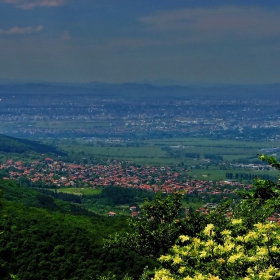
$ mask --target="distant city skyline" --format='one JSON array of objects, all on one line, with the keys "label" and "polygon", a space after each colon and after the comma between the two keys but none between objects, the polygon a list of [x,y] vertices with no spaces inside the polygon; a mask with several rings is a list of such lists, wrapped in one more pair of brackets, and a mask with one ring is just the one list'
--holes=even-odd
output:
[{"label": "distant city skyline", "polygon": [[208,1],[180,0],[143,0],[139,1],[117,0],[0,0],[0,81],[35,81],[84,83],[96,81],[106,83],[147,82],[162,84],[201,84],[213,83],[252,84],[280,83],[280,2],[275,0],[268,1],[252,0],[235,1],[221,0]]}]

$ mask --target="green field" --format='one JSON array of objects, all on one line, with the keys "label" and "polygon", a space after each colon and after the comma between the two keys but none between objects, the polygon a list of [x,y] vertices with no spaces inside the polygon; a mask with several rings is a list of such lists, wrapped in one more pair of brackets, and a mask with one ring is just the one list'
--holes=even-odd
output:
[{"label": "green field", "polygon": [[[179,151],[179,157],[172,158],[173,162],[175,163],[183,159],[184,161],[184,153],[198,153],[202,158],[206,154],[213,154],[223,156],[225,160],[229,160],[229,161],[238,159],[255,157],[257,153],[261,153],[261,149],[268,148],[280,147],[280,142],[250,142],[234,140],[212,140],[200,138],[172,138],[171,139],[149,140],[136,142],[132,142],[136,145],[131,147],[132,143],[118,144],[119,145],[105,143],[102,145],[89,145],[81,142],[77,144],[65,144],[60,146],[66,151],[70,152],[74,150],[78,153],[80,152],[88,156],[92,155],[98,158],[122,159],[126,160],[126,159],[143,162],[143,161],[166,161],[169,159],[164,148],[170,148],[174,151]],[[181,147],[175,147],[177,146],[183,146]]]},{"label": "green field", "polygon": [[[131,203],[123,205],[118,205],[112,206],[104,204],[97,204],[97,205],[93,203],[94,204],[86,204],[86,208],[91,211],[95,213],[103,215],[107,215],[109,211],[112,211],[116,213],[116,215],[121,216],[131,216],[131,212],[129,209],[129,207]],[[85,195],[83,196],[100,194],[102,192],[102,188],[97,189],[83,188],[63,188],[56,191],[75,195]],[[202,203],[194,202],[189,202],[183,201],[183,207],[187,208],[191,207],[196,209],[203,205]],[[142,207],[142,203],[135,203],[140,206],[140,209]]]},{"label": "green field", "polygon": [[[111,143],[100,143],[90,144],[81,141],[76,144],[65,143],[60,147],[74,158],[79,158],[89,162],[110,161],[114,160],[117,162],[130,160],[139,165],[162,166],[184,166],[188,171],[188,178],[211,180],[222,180],[226,179],[226,173],[230,172],[235,173],[261,174],[268,173],[268,171],[257,171],[246,168],[233,168],[229,165],[236,162],[250,164],[248,163],[261,164],[256,155],[262,153],[261,149],[280,147],[280,143],[268,141],[266,142],[254,142],[234,140],[215,140],[203,138],[171,138],[169,139],[156,139],[128,142],[121,142],[117,144]],[[208,154],[222,157],[223,161],[213,160],[206,162],[205,158]],[[198,154],[198,158],[192,158],[185,155],[188,154]],[[278,172],[270,171],[268,175],[276,176]]]},{"label": "green field", "polygon": [[[68,193],[66,194],[83,195],[93,195],[100,194],[102,191],[101,187],[100,189],[84,188],[61,188],[57,190],[57,192]],[[52,189],[53,191],[55,190],[53,189]]]}]

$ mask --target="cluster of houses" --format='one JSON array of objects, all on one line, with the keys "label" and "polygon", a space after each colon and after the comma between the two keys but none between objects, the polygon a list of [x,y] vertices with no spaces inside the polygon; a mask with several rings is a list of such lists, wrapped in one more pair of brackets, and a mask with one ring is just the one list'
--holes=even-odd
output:
[{"label": "cluster of houses", "polygon": [[[131,213],[131,217],[134,218],[138,217],[138,216],[140,212],[141,211],[137,211],[137,207],[135,206],[130,206],[129,209]],[[112,211],[109,211],[108,214],[109,217],[115,217],[116,215],[116,213]]]},{"label": "cluster of houses", "polygon": [[[223,195],[235,193],[236,190],[253,188],[253,185],[245,185],[239,182],[225,181],[210,181],[187,179],[187,177],[182,177],[182,174],[187,174],[187,169],[180,172],[169,167],[154,167],[148,166],[142,167],[136,166],[131,162],[126,162],[126,164],[116,163],[107,165],[71,164],[60,161],[56,161],[51,158],[46,158],[31,162],[15,161],[11,159],[1,164],[0,169],[4,169],[8,171],[9,176],[2,179],[14,179],[19,180],[24,177],[33,182],[42,182],[47,185],[54,185],[61,188],[66,187],[87,187],[94,188],[98,187],[117,186],[140,189],[156,192],[161,191],[167,193],[184,190],[187,194]],[[215,203],[209,203],[195,211],[207,214],[209,211],[217,206]],[[280,224],[280,214],[276,213],[268,219],[271,222],[276,222]],[[131,217],[137,217],[138,213],[136,206],[130,206]],[[117,214],[111,211],[107,216],[114,216]]]},{"label": "cluster of houses", "polygon": [[0,165],[0,169],[4,169],[8,171],[9,175],[3,179],[14,179],[19,180],[24,177],[34,183],[38,183],[42,182],[46,185],[55,186],[59,188],[68,187],[88,187],[92,188],[112,186],[119,186],[127,188],[133,188],[146,190],[154,192],[163,191],[161,192],[171,193],[175,191],[183,190],[189,194],[193,193],[217,195],[225,193],[233,193],[237,189],[253,187],[244,185],[239,182],[193,180],[187,178],[187,170],[183,168],[179,171],[170,167],[135,166],[132,162],[127,162],[123,164],[117,162],[107,165],[98,164],[94,165],[86,164],[76,164],[59,161],[55,161],[50,158],[46,158],[30,162],[26,162],[9,160]]}]

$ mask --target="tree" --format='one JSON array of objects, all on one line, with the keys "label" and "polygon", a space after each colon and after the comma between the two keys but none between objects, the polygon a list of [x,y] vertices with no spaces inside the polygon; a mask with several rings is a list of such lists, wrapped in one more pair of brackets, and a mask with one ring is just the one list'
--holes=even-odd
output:
[{"label": "tree", "polygon": [[[268,180],[255,179],[253,190],[238,192],[240,201],[228,201],[219,205],[207,215],[202,215],[196,212],[191,213],[188,217],[180,217],[182,193],[176,193],[165,196],[160,192],[153,201],[146,201],[143,206],[142,220],[131,220],[132,233],[116,234],[106,241],[107,246],[122,246],[127,247],[145,256],[160,260],[162,268],[155,272],[154,280],[164,279],[169,280],[183,279],[187,280],[196,279],[222,279],[226,280],[241,279],[280,279],[280,230],[277,225],[268,223],[267,218],[280,208],[280,191],[279,183]],[[261,155],[258,157],[280,171],[280,163],[274,158]],[[228,219],[226,213],[230,211],[233,218]]]},{"label": "tree", "polygon": [[214,220],[222,224],[225,219],[224,213],[227,206],[221,205],[208,216],[197,212],[196,211],[192,212],[186,217],[184,211],[182,214],[182,199],[185,193],[181,192],[177,192],[166,195],[159,192],[152,201],[146,201],[143,205],[141,210],[142,215],[141,219],[130,219],[129,222],[131,228],[131,232],[117,233],[105,240],[105,247],[111,247],[120,246],[134,251],[146,257],[154,259],[158,259],[161,255],[166,254],[181,234],[187,234],[190,236],[194,236],[204,228],[210,220]]},{"label": "tree", "polygon": [[[264,222],[272,214],[280,209],[280,181],[276,182],[269,180],[264,180],[257,178],[254,181],[254,188],[249,191],[238,191],[237,194],[242,198],[241,203],[236,204],[232,215],[236,218],[242,218],[246,224],[248,228],[252,226],[258,222]],[[270,165],[280,171],[280,164],[274,157],[262,155],[259,155],[259,159],[266,162]]]},{"label": "tree", "polygon": [[[279,180],[277,183],[267,180],[256,179],[254,183],[254,189],[250,191],[243,191],[238,193],[242,198],[240,202],[234,205],[229,203],[223,205],[229,207],[233,207],[232,212],[233,216],[230,220],[220,222],[215,215],[209,215],[209,221],[211,221],[205,228],[194,237],[185,234],[180,236],[170,251],[166,254],[161,256],[159,260],[162,264],[162,268],[157,271],[155,275],[154,280],[164,279],[168,280],[183,279],[187,280],[196,279],[217,279],[229,280],[234,279],[280,279],[280,229],[277,223],[273,224],[268,222],[267,218],[270,214],[279,209],[280,201]],[[265,161],[275,168],[280,170],[280,163],[274,158],[260,155],[259,158]],[[222,207],[220,213],[224,213]]]},{"label": "tree", "polygon": [[143,255],[156,259],[162,254],[165,254],[179,236],[180,226],[177,222],[181,209],[181,203],[182,193],[175,193],[164,197],[162,193],[158,193],[153,201],[145,201],[142,208],[142,215],[141,219],[131,219],[129,222],[133,232],[118,234],[120,233],[115,234],[105,241],[105,245],[108,247],[117,246],[122,246],[133,250]]},{"label": "tree", "polygon": [[280,275],[279,264],[280,256],[279,225],[268,223],[261,223],[255,224],[253,229],[244,234],[240,233],[244,231],[244,226],[242,220],[234,219],[230,221],[229,229],[219,232],[213,224],[208,224],[202,232],[196,237],[192,238],[185,235],[180,236],[179,241],[172,248],[170,253],[159,258],[165,268],[167,263],[170,269],[164,268],[157,271],[153,280],[160,280],[164,279],[168,280],[183,279],[187,280],[204,279],[221,279],[225,280],[236,279],[242,279],[246,280],[253,279],[279,279]]}]

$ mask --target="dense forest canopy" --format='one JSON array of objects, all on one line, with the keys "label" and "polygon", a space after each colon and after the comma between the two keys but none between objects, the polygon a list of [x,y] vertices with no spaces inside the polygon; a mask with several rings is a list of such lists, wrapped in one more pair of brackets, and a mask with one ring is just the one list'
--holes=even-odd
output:
[{"label": "dense forest canopy", "polygon": [[[154,263],[134,252],[121,248],[109,250],[103,247],[103,238],[117,231],[131,231],[125,218],[112,218],[95,215],[77,208],[73,209],[70,204],[53,199],[46,195],[42,198],[42,194],[32,190],[25,189],[13,182],[1,181],[0,185],[4,192],[4,196],[1,200],[0,215],[0,229],[1,233],[0,238],[0,261],[3,271],[7,272],[6,278],[0,279],[10,279],[8,274],[15,274],[20,279],[96,279],[97,275],[116,274],[120,280],[125,274],[134,275],[137,279],[146,265],[154,267]],[[5,197],[11,201],[6,201]]]},{"label": "dense forest canopy", "polygon": [[5,153],[17,153],[21,154],[29,152],[40,153],[51,153],[57,155],[65,155],[65,153],[61,151],[59,151],[56,147],[38,142],[39,141],[33,141],[25,139],[21,139],[8,136],[0,135],[0,152]]}]

